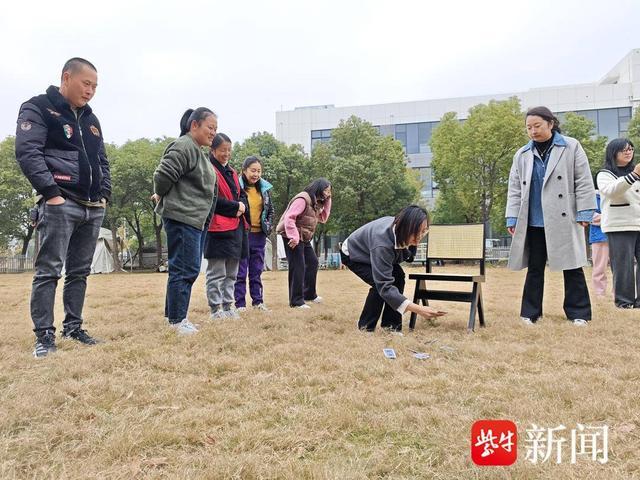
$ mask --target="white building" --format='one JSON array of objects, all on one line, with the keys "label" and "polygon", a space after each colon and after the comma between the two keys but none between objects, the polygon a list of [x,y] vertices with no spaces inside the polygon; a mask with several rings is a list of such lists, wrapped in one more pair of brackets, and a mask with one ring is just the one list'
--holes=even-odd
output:
[{"label": "white building", "polygon": [[587,84],[531,89],[523,92],[467,97],[384,104],[343,107],[328,105],[295,108],[291,111],[276,112],[276,137],[288,144],[301,144],[308,153],[316,143],[328,141],[331,137],[331,130],[337,126],[339,121],[355,115],[370,122],[377,127],[382,134],[392,135],[404,145],[409,166],[419,170],[423,185],[423,196],[431,204],[438,189],[432,180],[431,169],[431,153],[429,145],[432,130],[445,113],[454,111],[461,120],[466,118],[470,107],[493,100],[504,100],[517,95],[524,109],[544,104],[561,117],[564,112],[576,112],[589,118],[595,122],[598,133],[612,139],[626,134],[632,112],[640,103],[640,49],[633,49],[599,81]]}]

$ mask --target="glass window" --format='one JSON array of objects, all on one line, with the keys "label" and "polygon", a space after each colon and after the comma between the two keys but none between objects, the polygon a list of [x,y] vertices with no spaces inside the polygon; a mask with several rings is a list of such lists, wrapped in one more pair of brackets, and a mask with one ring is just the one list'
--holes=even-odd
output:
[{"label": "glass window", "polygon": [[432,123],[420,123],[418,126],[419,153],[429,153],[430,151],[429,145],[429,141],[431,137],[432,127]]},{"label": "glass window", "polygon": [[597,111],[595,110],[586,110],[584,111],[580,111],[576,112],[576,113],[585,117],[593,122],[595,126],[595,127],[597,131],[598,125]]},{"label": "glass window", "polygon": [[312,151],[316,144],[321,143],[325,143],[331,140],[331,136],[332,130],[330,129],[326,129],[322,130],[311,130],[311,149]]},{"label": "glass window", "polygon": [[395,139],[401,142],[405,150],[405,154],[407,151],[407,138],[406,127],[405,123],[400,125],[395,125]]},{"label": "glass window", "polygon": [[435,129],[438,126],[439,122],[427,122],[419,124],[419,130],[418,132],[420,149],[420,153],[431,153],[431,149],[429,143],[432,137],[432,134]]},{"label": "glass window", "polygon": [[380,135],[385,136],[389,136],[393,137],[394,136],[395,126],[393,125],[383,125],[379,127],[379,131]]},{"label": "glass window", "polygon": [[629,123],[631,119],[632,114],[631,113],[631,107],[623,107],[618,109],[619,121],[619,133],[620,137],[624,137],[628,135],[628,129]]},{"label": "glass window", "polygon": [[419,153],[418,130],[418,124],[414,123],[412,124],[407,124],[406,127],[407,142],[406,147],[406,153],[411,154]]},{"label": "glass window", "polygon": [[423,191],[428,191],[432,190],[432,172],[430,167],[424,167],[426,168],[421,168],[419,169],[420,177],[421,182],[422,180],[423,186]]},{"label": "glass window", "polygon": [[619,135],[618,109],[602,109],[597,111],[598,119],[598,134],[605,136],[610,140],[617,138]]}]

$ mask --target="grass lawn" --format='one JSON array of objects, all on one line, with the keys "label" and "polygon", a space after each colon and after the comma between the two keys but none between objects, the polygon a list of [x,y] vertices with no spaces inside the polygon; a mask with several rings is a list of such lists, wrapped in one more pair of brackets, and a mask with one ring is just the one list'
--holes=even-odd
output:
[{"label": "grass lawn", "polygon": [[[85,308],[86,330],[107,342],[94,348],[59,340],[57,354],[37,361],[31,355],[34,340],[28,311],[31,274],[0,275],[0,478],[113,479],[163,478],[318,479],[412,478],[419,479],[640,479],[640,357],[638,350],[640,311],[614,309],[612,298],[592,299],[595,320],[586,328],[575,327],[564,318],[562,307],[563,290],[561,273],[547,273],[544,319],[532,328],[520,324],[518,316],[524,273],[489,266],[484,291],[487,327],[469,335],[466,331],[468,304],[434,303],[450,313],[435,322],[419,320],[415,331],[399,336],[377,330],[373,335],[359,332],[355,326],[368,287],[349,271],[320,271],[318,291],[326,301],[304,312],[287,308],[286,272],[267,272],[263,277],[270,313],[247,311],[241,320],[209,321],[202,275],[195,286],[189,319],[202,327],[199,334],[181,338],[162,321],[166,274],[115,274],[90,277]],[[510,419],[519,426],[518,462],[509,467],[476,467],[470,459],[470,429],[478,419]],[[570,432],[578,424],[609,427],[608,463],[602,464],[580,457],[570,464]],[[546,428],[566,426],[562,463],[526,461],[526,430],[533,424]],[[381,350],[387,347],[396,349],[397,360],[385,359]],[[60,291],[56,307],[56,327],[63,317]],[[410,349],[431,354],[428,360],[414,359]]]}]

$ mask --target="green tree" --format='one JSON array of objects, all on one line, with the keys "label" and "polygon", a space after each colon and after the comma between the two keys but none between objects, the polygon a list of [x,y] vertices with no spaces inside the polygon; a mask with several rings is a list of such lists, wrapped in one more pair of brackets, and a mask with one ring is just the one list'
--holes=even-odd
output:
[{"label": "green tree", "polygon": [[473,200],[465,202],[468,193],[457,187],[457,172],[458,166],[456,160],[458,156],[463,133],[462,126],[454,112],[444,114],[432,136],[431,145],[434,156],[431,163],[434,180],[438,182],[438,193],[432,219],[434,223],[470,223],[474,221],[475,209],[459,208],[466,203],[474,205]]},{"label": "green tree", "polygon": [[330,142],[316,146],[313,151],[311,157],[313,176],[327,176],[332,183],[333,195],[332,214],[324,232],[335,232],[350,233],[364,224],[385,215],[394,215],[402,208],[419,200],[420,184],[416,174],[407,167],[406,158],[401,143],[388,136],[381,136],[372,124],[357,117],[353,116],[340,122],[337,128],[333,130]]},{"label": "green tree", "polygon": [[565,121],[561,123],[562,133],[579,141],[586,153],[589,163],[591,172],[594,176],[602,167],[604,160],[607,137],[598,135],[596,131],[595,123],[589,119],[583,116],[573,112],[568,112],[565,117]]},{"label": "green tree", "polygon": [[110,227],[114,236],[120,221],[125,221],[134,233],[136,241],[131,243],[136,247],[139,267],[143,266],[143,251],[151,225],[155,237],[157,262],[160,263],[162,254],[162,225],[161,220],[154,211],[154,205],[150,197],[153,192],[153,174],[166,147],[172,139],[164,137],[151,140],[144,138],[127,142],[119,147],[109,146],[108,151],[111,168],[113,189],[109,215]]},{"label": "green tree", "polygon": [[432,136],[431,143],[433,154],[432,164],[434,177],[438,183],[440,191],[434,214],[435,221],[442,223],[455,223],[460,221],[490,223],[495,231],[504,231],[504,216],[509,174],[514,153],[527,141],[519,100],[514,97],[505,101],[491,101],[487,104],[480,104],[470,109],[468,119],[461,124],[454,113],[445,114]]},{"label": "green tree", "polygon": [[0,143],[0,241],[6,248],[12,240],[18,240],[22,243],[21,248],[21,254],[26,255],[29,242],[32,237],[34,230],[28,211],[35,206],[35,195],[31,185],[18,166],[15,155],[15,137],[9,136]]},{"label": "green tree", "polygon": [[636,147],[636,148],[640,148],[640,108],[636,108],[635,112],[629,124],[628,129],[628,137]]}]

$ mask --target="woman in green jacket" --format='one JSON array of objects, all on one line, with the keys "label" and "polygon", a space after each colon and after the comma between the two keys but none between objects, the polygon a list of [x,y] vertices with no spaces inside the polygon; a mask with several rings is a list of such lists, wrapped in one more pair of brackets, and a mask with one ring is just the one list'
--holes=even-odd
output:
[{"label": "woman in green jacket", "polygon": [[165,305],[165,316],[178,333],[185,334],[197,333],[197,329],[187,318],[192,286],[198,276],[200,269],[204,239],[216,198],[216,175],[210,162],[202,147],[210,147],[217,130],[217,116],[210,110],[202,106],[194,110],[190,109],[185,112],[180,122],[181,136],[168,146],[154,174],[154,192],[153,199],[157,202],[156,211],[162,218],[164,228],[167,235],[168,259],[168,280]]}]

